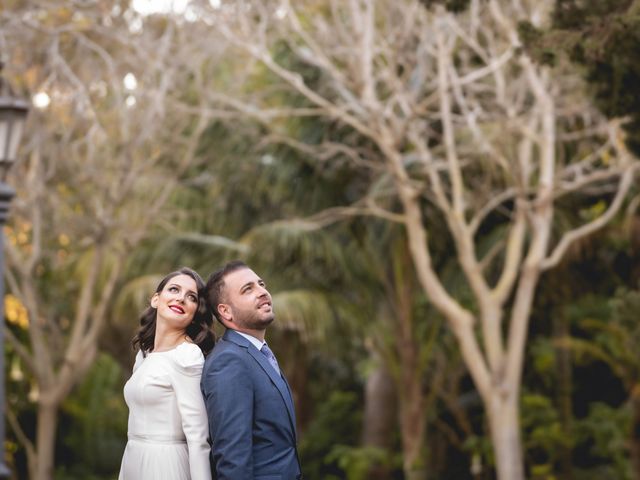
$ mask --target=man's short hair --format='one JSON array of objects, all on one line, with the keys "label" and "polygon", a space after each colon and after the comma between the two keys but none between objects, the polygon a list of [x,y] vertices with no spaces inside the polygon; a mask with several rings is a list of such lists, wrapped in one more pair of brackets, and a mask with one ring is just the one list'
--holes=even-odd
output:
[{"label": "man's short hair", "polygon": [[225,277],[232,272],[242,269],[249,268],[247,264],[239,260],[235,260],[229,262],[222,267],[211,274],[208,279],[206,284],[205,291],[206,300],[210,308],[220,323],[222,323],[217,307],[220,303],[224,303],[224,298]]}]

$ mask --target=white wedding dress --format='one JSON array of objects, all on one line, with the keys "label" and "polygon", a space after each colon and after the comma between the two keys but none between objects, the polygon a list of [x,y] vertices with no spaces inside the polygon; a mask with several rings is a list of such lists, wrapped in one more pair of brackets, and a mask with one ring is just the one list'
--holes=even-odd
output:
[{"label": "white wedding dress", "polygon": [[205,357],[197,345],[185,342],[170,351],[148,353],[145,357],[138,351],[132,375],[124,386],[124,397],[129,408],[128,439],[122,461],[119,480],[211,480],[209,457],[210,447],[207,441],[208,424],[204,403],[200,389],[200,379]]}]

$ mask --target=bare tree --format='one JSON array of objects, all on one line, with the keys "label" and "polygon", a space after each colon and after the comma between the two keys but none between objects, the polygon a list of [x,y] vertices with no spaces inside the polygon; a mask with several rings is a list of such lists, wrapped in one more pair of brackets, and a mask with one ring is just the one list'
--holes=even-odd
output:
[{"label": "bare tree", "polygon": [[[445,316],[456,337],[463,358],[482,399],[488,417],[499,479],[517,480],[525,477],[519,426],[519,397],[529,318],[540,274],[556,265],[573,242],[604,226],[619,210],[639,165],[626,150],[618,124],[606,121],[586,101],[581,80],[562,62],[553,69],[535,64],[522,50],[516,23],[525,19],[540,26],[552,3],[523,0],[471,0],[468,11],[457,14],[413,0],[336,0],[262,1],[240,0],[214,8],[202,4],[199,23],[191,28],[193,56],[207,50],[202,27],[219,32],[232,59],[227,66],[237,76],[237,89],[210,93],[208,114],[223,116],[243,115],[258,121],[271,133],[266,141],[285,142],[329,166],[337,162],[350,162],[372,181],[368,193],[354,204],[322,212],[308,221],[310,227],[320,227],[350,215],[371,215],[403,224],[408,236],[408,245],[421,286],[433,305]],[[448,235],[455,250],[460,271],[474,297],[471,305],[464,303],[445,287],[433,260],[429,242],[432,235]],[[310,116],[323,118],[340,128],[341,138],[325,138],[310,145],[296,137],[293,118]],[[582,225],[555,225],[553,212],[569,198],[584,199],[593,196],[604,200],[602,208],[584,208]],[[477,238],[488,228],[494,229],[496,240],[488,251],[480,251]],[[438,209],[443,222],[429,222],[424,207]],[[247,88],[254,79],[262,78],[264,89]],[[413,457],[404,463],[407,479],[411,476]],[[413,451],[413,445],[404,445],[405,452]]]},{"label": "bare tree", "polygon": [[[37,431],[34,439],[28,435],[9,406],[9,422],[17,438],[26,449],[30,479],[45,480],[53,478],[55,439],[59,406],[97,358],[99,338],[118,288],[125,276],[128,254],[156,227],[172,219],[166,203],[181,179],[197,158],[197,145],[207,122],[204,116],[170,111],[166,104],[180,96],[183,104],[195,104],[197,99],[184,99],[186,90],[198,87],[198,80],[187,76],[174,47],[182,43],[180,30],[175,22],[143,18],[128,10],[122,10],[119,2],[89,2],[77,5],[54,1],[35,4],[25,2],[13,11],[1,10],[2,54],[8,58],[8,70],[34,94],[38,92],[42,110],[33,109],[30,117],[21,161],[14,169],[12,183],[17,186],[7,241],[8,288],[25,305],[30,322],[25,332],[7,331],[7,338],[37,388]],[[133,325],[137,320],[134,312],[129,320]]]}]

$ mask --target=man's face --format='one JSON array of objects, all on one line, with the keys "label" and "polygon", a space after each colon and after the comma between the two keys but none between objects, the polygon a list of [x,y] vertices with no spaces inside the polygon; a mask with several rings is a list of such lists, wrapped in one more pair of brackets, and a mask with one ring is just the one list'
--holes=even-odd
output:
[{"label": "man's face", "polygon": [[254,272],[248,268],[243,268],[227,274],[224,280],[225,284],[222,303],[218,305],[218,309],[224,319],[228,321],[239,331],[252,330],[264,331],[274,319],[271,296],[266,288],[265,282]]}]

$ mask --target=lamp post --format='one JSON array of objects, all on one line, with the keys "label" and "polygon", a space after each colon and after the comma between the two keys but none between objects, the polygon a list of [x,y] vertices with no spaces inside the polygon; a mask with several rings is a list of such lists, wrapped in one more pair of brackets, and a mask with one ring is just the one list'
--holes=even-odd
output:
[{"label": "lamp post", "polygon": [[3,228],[7,219],[10,203],[16,191],[5,183],[7,173],[15,160],[29,105],[27,101],[15,97],[9,85],[1,74],[4,63],[0,62],[0,478],[6,478],[11,474],[5,462],[5,454],[4,450],[5,432],[4,412],[5,404],[5,387],[4,314],[4,235]]}]

